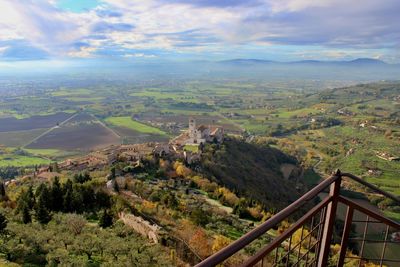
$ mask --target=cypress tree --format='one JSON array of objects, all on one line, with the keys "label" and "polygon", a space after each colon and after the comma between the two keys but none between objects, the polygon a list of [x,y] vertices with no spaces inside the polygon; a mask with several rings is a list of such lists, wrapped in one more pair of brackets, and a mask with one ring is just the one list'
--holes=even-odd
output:
[{"label": "cypress tree", "polygon": [[30,209],[25,205],[22,210],[22,222],[25,224],[31,223],[32,219],[31,218]]},{"label": "cypress tree", "polygon": [[6,193],[5,186],[3,182],[0,182],[0,200],[4,199],[6,197]]},{"label": "cypress tree", "polygon": [[105,209],[104,209],[102,214],[99,219],[99,226],[103,228],[105,228],[110,227],[113,223],[113,219],[110,213]]},{"label": "cypress tree", "polygon": [[119,191],[119,186],[116,180],[114,180],[114,182],[113,187],[114,191],[118,193],[120,190]]},{"label": "cypress tree", "polygon": [[76,184],[73,187],[72,198],[71,203],[72,211],[79,213],[83,211],[83,206],[84,206],[82,190],[81,186],[80,186]]},{"label": "cypress tree", "polygon": [[112,167],[110,171],[110,179],[112,180],[116,178],[116,168],[114,167]]},{"label": "cypress tree", "polygon": [[45,206],[48,210],[51,210],[52,208],[52,202],[51,195],[49,189],[46,184],[43,183],[39,185],[39,186],[36,190],[35,195],[38,203],[39,201],[43,202],[41,204]]},{"label": "cypress tree", "polygon": [[61,211],[63,208],[63,194],[59,180],[59,177],[56,176],[53,183],[51,190],[51,194],[52,206],[53,210],[57,212],[57,211]]},{"label": "cypress tree", "polygon": [[64,184],[63,191],[64,192],[63,199],[63,211],[68,212],[72,212],[73,210],[72,199],[73,201],[73,189],[72,182],[69,178],[68,181]]},{"label": "cypress tree", "polygon": [[4,232],[6,227],[7,227],[7,223],[8,223],[6,218],[1,212],[0,214],[0,233],[3,233]]},{"label": "cypress tree", "polygon": [[46,224],[51,220],[51,216],[49,212],[43,202],[39,201],[37,207],[36,206],[36,211],[35,216],[36,220],[42,224]]},{"label": "cypress tree", "polygon": [[35,212],[35,216],[36,220],[40,222],[42,224],[46,224],[51,220],[51,216],[49,210],[51,203],[50,195],[47,187],[45,184],[41,184],[37,190],[36,192],[37,198],[37,200]]}]

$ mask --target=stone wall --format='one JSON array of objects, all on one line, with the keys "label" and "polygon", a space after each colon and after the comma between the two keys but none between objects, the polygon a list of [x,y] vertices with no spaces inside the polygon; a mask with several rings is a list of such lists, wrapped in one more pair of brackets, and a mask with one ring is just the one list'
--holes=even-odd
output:
[{"label": "stone wall", "polygon": [[119,217],[124,223],[124,224],[133,229],[138,233],[148,238],[154,242],[157,243],[159,242],[159,234],[161,227],[157,225],[151,223],[147,221],[140,217],[136,216],[132,214],[128,214],[121,212],[120,214],[119,212]]}]

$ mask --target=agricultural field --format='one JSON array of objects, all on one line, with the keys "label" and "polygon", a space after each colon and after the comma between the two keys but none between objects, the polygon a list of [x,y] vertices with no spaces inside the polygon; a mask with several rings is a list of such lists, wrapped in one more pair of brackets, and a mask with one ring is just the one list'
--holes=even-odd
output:
[{"label": "agricultural field", "polygon": [[106,127],[93,116],[86,114],[80,114],[75,117],[64,124],[53,129],[28,145],[26,147],[30,149],[53,149],[70,151],[71,150],[88,151],[97,149],[119,143],[119,136],[114,132]]},{"label": "agricultural field", "polygon": [[71,117],[71,114],[65,113],[55,113],[57,114],[42,116],[33,116],[28,118],[18,119],[13,117],[5,118],[0,118],[0,132],[4,132],[21,131],[37,129],[42,128],[50,128],[55,126],[60,123],[61,123]]},{"label": "agricultural field", "polygon": [[166,133],[157,128],[150,126],[131,119],[132,118],[127,116],[125,117],[110,117],[105,120],[107,122],[115,126],[127,128],[138,132],[146,134],[150,134],[165,135]]},{"label": "agricultural field", "polygon": [[33,156],[18,155],[12,154],[2,154],[4,155],[0,155],[0,167],[17,166],[23,167],[30,166],[40,165],[44,164],[48,164],[52,161],[51,160]]}]

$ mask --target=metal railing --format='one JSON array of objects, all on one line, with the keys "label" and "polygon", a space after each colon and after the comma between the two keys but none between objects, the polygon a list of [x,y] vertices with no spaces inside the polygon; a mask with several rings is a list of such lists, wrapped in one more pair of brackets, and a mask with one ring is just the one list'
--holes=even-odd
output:
[{"label": "metal railing", "polygon": [[[383,216],[378,210],[374,210],[340,195],[340,191],[342,179],[347,177],[400,204],[400,198],[384,191],[354,175],[338,171],[334,175],[320,183],[293,203],[251,231],[218,252],[204,260],[196,266],[200,267],[211,266],[295,266],[342,266],[348,264],[355,266],[365,266],[369,261],[382,266],[400,266],[400,224]],[[329,186],[329,193],[317,204],[287,229],[278,235],[268,244],[253,255],[249,256],[241,250],[247,247],[254,241],[278,226],[282,222],[299,212],[299,208],[303,207],[322,194]],[[235,257],[245,260],[234,261]],[[342,210],[342,215],[339,214],[338,209]]]}]

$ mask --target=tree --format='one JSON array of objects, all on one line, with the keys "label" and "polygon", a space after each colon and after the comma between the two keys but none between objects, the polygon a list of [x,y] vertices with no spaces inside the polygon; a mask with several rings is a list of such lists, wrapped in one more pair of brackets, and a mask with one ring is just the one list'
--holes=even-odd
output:
[{"label": "tree", "polygon": [[209,217],[207,213],[200,208],[196,208],[196,209],[192,211],[190,216],[193,222],[198,225],[203,226],[204,226],[209,223]]},{"label": "tree", "polygon": [[52,201],[49,189],[45,183],[43,183],[39,185],[39,186],[36,190],[35,194],[36,196],[37,202],[43,202],[40,204],[45,206],[43,207],[46,207],[46,209],[51,210],[52,208]]},{"label": "tree", "polygon": [[37,196],[37,201],[35,209],[35,216],[36,220],[40,222],[42,224],[46,224],[51,220],[51,216],[49,210],[50,205],[51,207],[51,203],[48,203],[51,201],[49,192],[47,186],[43,184],[41,184],[37,190],[36,192]]},{"label": "tree", "polygon": [[116,168],[114,167],[112,167],[110,171],[110,179],[112,180],[116,178]]},{"label": "tree", "polygon": [[200,228],[193,234],[193,235],[189,242],[189,245],[203,258],[205,258],[211,254],[211,250],[206,233],[205,232],[205,231]]},{"label": "tree", "polygon": [[5,186],[3,182],[0,182],[0,201],[4,199],[5,199],[6,195],[6,193]]},{"label": "tree", "polygon": [[50,193],[52,201],[52,206],[53,210],[57,212],[62,210],[63,208],[63,194],[61,186],[59,181],[59,177],[56,176],[54,180],[53,184],[51,188],[51,192]]},{"label": "tree", "polygon": [[22,222],[25,224],[31,223],[31,221],[32,221],[29,207],[26,204],[22,209]]},{"label": "tree", "polygon": [[212,252],[215,253],[222,249],[223,248],[227,246],[231,243],[231,240],[228,238],[222,235],[216,235],[214,240],[212,244]]},{"label": "tree", "polygon": [[66,212],[72,212],[73,210],[72,199],[73,201],[73,187],[72,182],[69,178],[65,184],[64,183],[63,189],[62,191],[64,192],[63,197],[63,210]]},{"label": "tree", "polygon": [[0,233],[3,233],[5,230],[7,226],[7,222],[8,223],[6,218],[1,212],[0,215]]},{"label": "tree", "polygon": [[91,178],[89,174],[90,173],[84,173],[86,174],[79,173],[81,174],[75,174],[74,177],[74,181],[77,183],[83,184],[84,183],[91,180]]},{"label": "tree", "polygon": [[99,226],[103,228],[105,228],[110,227],[113,223],[113,218],[111,214],[105,209],[104,209],[102,214],[99,220]]},{"label": "tree", "polygon": [[114,191],[118,193],[119,193],[120,189],[119,191],[119,186],[117,181],[115,180],[114,179],[113,187]]},{"label": "tree", "polygon": [[86,224],[86,220],[83,216],[75,214],[68,214],[66,217],[65,222],[66,220],[66,224],[70,232],[72,232],[75,236],[80,234],[85,226]]}]

